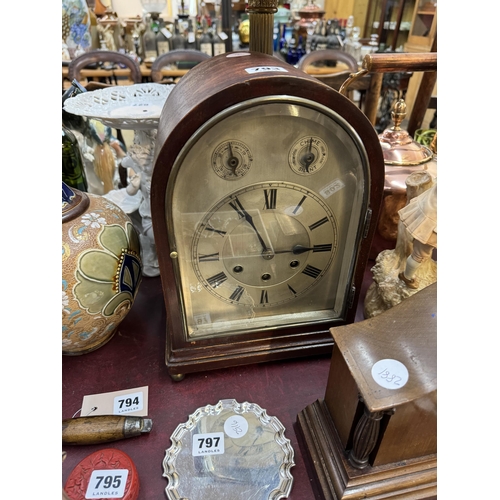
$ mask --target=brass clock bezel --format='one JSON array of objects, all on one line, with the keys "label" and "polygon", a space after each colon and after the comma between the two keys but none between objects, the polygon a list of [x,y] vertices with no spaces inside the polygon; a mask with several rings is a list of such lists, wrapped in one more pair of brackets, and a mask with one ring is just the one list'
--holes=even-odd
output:
[{"label": "brass clock bezel", "polygon": [[[167,187],[167,194],[166,203],[172,207],[173,190],[176,185],[176,177],[188,154],[195,145],[203,138],[207,131],[211,129],[228,118],[260,106],[269,106],[275,104],[283,106],[289,106],[309,108],[315,112],[321,113],[335,123],[351,138],[356,147],[362,161],[362,168],[367,179],[370,179],[367,154],[361,141],[356,132],[347,121],[340,117],[330,109],[311,100],[294,96],[270,95],[246,100],[229,107],[223,110],[209,119],[189,138],[175,160]],[[191,338],[187,333],[189,326],[186,319],[188,312],[181,292],[179,302],[184,323],[183,328],[184,340],[188,342],[201,340],[214,341],[204,336],[198,336]],[[170,248],[179,254],[176,244],[172,213],[172,210],[167,216],[167,226]],[[343,306],[339,313],[338,318],[329,318],[330,326],[341,324],[345,321],[348,304],[345,300]],[[240,328],[235,325],[234,334],[240,336],[246,333],[252,333],[257,327]],[[176,259],[173,263],[177,282],[180,286],[182,278],[178,265],[180,259]],[[301,328],[304,323],[288,319],[287,328]],[[356,234],[356,246],[362,238],[363,229],[360,225]],[[326,324],[327,319],[323,317],[316,319],[311,319],[309,323]],[[367,209],[367,202],[365,198],[360,209],[361,213],[365,213]],[[273,324],[261,329],[261,331],[272,331],[276,328]],[[347,273],[351,277],[355,262],[351,262]],[[232,189],[232,183],[228,183],[228,194]],[[306,181],[303,176],[299,174],[302,182]],[[345,290],[345,294],[349,295],[349,290]]]}]

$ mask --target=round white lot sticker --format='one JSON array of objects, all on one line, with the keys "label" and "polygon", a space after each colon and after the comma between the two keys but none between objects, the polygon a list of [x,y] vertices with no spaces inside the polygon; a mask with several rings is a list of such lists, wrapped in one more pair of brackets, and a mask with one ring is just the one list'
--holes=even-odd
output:
[{"label": "round white lot sticker", "polygon": [[243,417],[239,415],[233,415],[226,420],[224,424],[224,430],[227,435],[231,438],[238,438],[243,437],[247,433],[248,429],[248,424],[247,420]]},{"label": "round white lot sticker", "polygon": [[375,363],[372,368],[371,373],[374,380],[377,384],[385,388],[393,390],[402,388],[407,383],[409,376],[408,370],[405,365],[398,361],[393,359],[384,359]]}]

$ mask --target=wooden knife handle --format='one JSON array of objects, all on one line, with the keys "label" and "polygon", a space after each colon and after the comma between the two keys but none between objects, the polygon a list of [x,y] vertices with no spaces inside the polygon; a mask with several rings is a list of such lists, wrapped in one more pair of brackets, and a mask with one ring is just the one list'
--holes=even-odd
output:
[{"label": "wooden knife handle", "polygon": [[406,72],[433,71],[437,71],[437,52],[431,52],[427,53],[381,53],[367,54],[364,58],[362,64],[363,69],[375,73],[408,71]]},{"label": "wooden knife handle", "polygon": [[107,416],[82,417],[63,420],[62,425],[62,442],[66,445],[83,445],[105,443],[119,440],[140,435],[141,433],[150,431],[152,424],[151,420],[142,417],[106,415]]}]

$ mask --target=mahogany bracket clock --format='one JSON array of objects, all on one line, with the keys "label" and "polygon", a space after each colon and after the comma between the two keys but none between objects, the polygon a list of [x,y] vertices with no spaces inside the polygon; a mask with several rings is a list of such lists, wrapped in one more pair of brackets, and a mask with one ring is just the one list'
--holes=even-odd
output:
[{"label": "mahogany bracket clock", "polygon": [[255,52],[234,52],[211,58],[195,66],[174,88],[164,106],[159,123],[151,188],[151,211],[167,314],[166,365],[173,379],[182,379],[189,372],[331,352],[333,343],[329,328],[353,322],[368,253],[378,217],[383,192],[384,162],[378,136],[367,118],[348,98],[310,76],[272,56]]}]

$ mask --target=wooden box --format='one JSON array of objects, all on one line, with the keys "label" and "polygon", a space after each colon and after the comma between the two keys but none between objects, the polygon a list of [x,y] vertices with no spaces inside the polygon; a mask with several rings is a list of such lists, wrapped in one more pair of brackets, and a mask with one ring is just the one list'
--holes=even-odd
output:
[{"label": "wooden box", "polygon": [[304,437],[304,444],[311,458],[324,499],[398,498],[407,500],[436,498],[437,473],[437,359],[436,348],[437,326],[437,284],[433,284],[377,317],[331,330],[335,342],[325,397],[306,407],[298,416],[298,425]]}]

